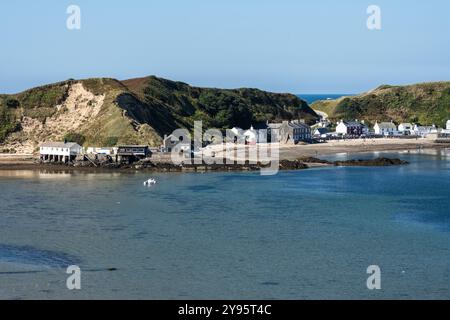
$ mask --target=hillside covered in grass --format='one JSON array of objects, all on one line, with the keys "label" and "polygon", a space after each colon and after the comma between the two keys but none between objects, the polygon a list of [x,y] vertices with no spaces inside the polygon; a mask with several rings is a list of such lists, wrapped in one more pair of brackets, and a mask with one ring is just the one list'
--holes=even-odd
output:
[{"label": "hillside covered in grass", "polygon": [[315,110],[326,112],[332,120],[347,119],[358,119],[365,120],[370,123],[377,121],[394,121],[398,123],[404,122],[408,122],[424,124],[435,124],[441,127],[445,126],[446,121],[450,118],[450,82],[437,82],[435,83],[426,83],[407,86],[394,86],[384,85],[372,91],[357,96],[341,98],[337,100],[319,101],[312,104],[312,108]]},{"label": "hillside covered in grass", "polygon": [[45,141],[59,141],[65,138],[87,146],[114,146],[120,144],[147,144],[153,146],[160,146],[164,135],[178,128],[192,129],[195,120],[202,120],[205,128],[215,128],[224,129],[239,126],[245,129],[260,122],[303,119],[313,124],[318,117],[306,102],[290,94],[277,94],[254,89],[239,89],[231,90],[193,87],[187,84],[153,77],[121,81],[106,78],[81,80],[70,80],[36,88],[15,95],[0,95],[0,150],[30,153],[36,151],[39,144]]}]

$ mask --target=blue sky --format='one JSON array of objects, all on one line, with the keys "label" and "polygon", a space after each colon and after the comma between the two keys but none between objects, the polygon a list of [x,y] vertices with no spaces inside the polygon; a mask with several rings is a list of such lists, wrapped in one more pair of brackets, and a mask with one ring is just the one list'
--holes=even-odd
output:
[{"label": "blue sky", "polygon": [[[429,81],[450,80],[450,0],[415,1],[399,0],[308,0],[229,0],[225,1],[203,0],[133,0],[124,1],[82,0],[48,0],[32,1],[17,0],[0,2],[0,93],[18,92],[27,88],[70,78],[111,77],[122,79],[151,75],[156,75],[201,86],[220,87],[254,87],[277,92],[310,93],[356,93],[368,90],[382,84],[404,84]],[[382,31],[369,31],[366,26],[366,8],[374,3],[382,9]],[[80,6],[82,13],[82,29],[75,31],[66,29],[66,8],[72,4]]]}]

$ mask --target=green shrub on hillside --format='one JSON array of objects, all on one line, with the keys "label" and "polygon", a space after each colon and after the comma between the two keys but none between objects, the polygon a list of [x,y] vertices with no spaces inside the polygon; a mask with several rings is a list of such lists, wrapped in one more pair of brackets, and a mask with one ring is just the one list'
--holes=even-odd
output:
[{"label": "green shrub on hillside", "polygon": [[17,100],[12,98],[8,98],[5,103],[8,108],[18,108],[20,106],[20,102]]},{"label": "green shrub on hillside", "polygon": [[[430,125],[435,124],[441,127],[445,126],[446,121],[450,118],[450,86],[446,83],[431,83],[400,87],[383,86],[372,92],[353,97],[346,98],[337,103],[335,109],[329,108],[333,112],[329,113],[330,118],[334,120],[347,119],[363,119],[369,122],[380,121],[388,121],[392,120],[398,123],[405,121]],[[315,103],[314,107],[320,107],[326,103]]]},{"label": "green shrub on hillside", "polygon": [[119,140],[119,138],[117,137],[108,137],[105,139],[104,146],[107,147],[115,147],[117,144]]},{"label": "green shrub on hillside", "polygon": [[16,120],[15,116],[11,113],[10,113],[4,106],[0,108],[0,143],[4,142],[7,137],[10,133],[18,132],[21,128],[20,123]]},{"label": "green shrub on hillside", "polygon": [[51,117],[57,112],[57,108],[44,107],[39,108],[27,109],[23,110],[23,115],[30,118],[36,119],[42,122],[45,122],[46,118],[50,118]]},{"label": "green shrub on hillside", "polygon": [[29,90],[19,95],[18,94],[18,99],[24,108],[53,108],[62,102],[66,97],[68,93],[68,89],[67,86],[60,84],[62,85],[57,85],[42,87],[34,89]]},{"label": "green shrub on hillside", "polygon": [[86,140],[86,137],[81,134],[70,132],[72,133],[68,133],[64,136],[64,140],[65,140],[68,142],[74,142],[80,145],[81,146],[83,146]]}]

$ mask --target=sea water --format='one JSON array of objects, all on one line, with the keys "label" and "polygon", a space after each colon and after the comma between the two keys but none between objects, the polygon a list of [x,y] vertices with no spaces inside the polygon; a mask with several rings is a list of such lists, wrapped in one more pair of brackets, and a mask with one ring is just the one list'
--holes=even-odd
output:
[{"label": "sea water", "polygon": [[[113,298],[164,299],[450,299],[450,160],[449,151],[432,151],[333,156],[337,159],[386,156],[401,158],[410,162],[408,166],[369,168],[324,168],[280,173],[272,177],[261,176],[257,173],[228,173],[182,174],[55,172],[46,170],[26,171],[0,171],[0,299],[109,299]],[[68,290],[66,268],[75,264],[81,268],[81,290]],[[381,290],[368,290],[367,285],[367,268],[373,265],[379,266],[381,271]],[[143,187],[143,182],[151,177],[158,181],[157,186]]]}]

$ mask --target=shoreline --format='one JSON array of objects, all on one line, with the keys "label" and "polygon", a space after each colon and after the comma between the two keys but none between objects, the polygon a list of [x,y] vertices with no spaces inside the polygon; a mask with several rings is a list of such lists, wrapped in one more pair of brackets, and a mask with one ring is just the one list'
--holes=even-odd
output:
[{"label": "shoreline", "polygon": [[[448,144],[439,144],[429,140],[399,141],[395,139],[382,139],[375,141],[350,140],[344,141],[335,141],[323,144],[288,146],[280,146],[280,170],[297,170],[331,166],[320,161],[305,163],[300,160],[312,157],[321,160],[321,157],[329,157],[335,155],[349,154],[355,155],[374,152],[417,151],[428,149],[442,150],[450,147]],[[30,155],[0,155],[0,171],[25,170],[41,170],[75,172],[107,172],[131,173],[140,172],[182,173],[197,172],[242,172],[259,170],[263,167],[256,165],[209,165],[187,165],[183,167],[170,166],[169,164],[163,164],[150,167],[142,167],[137,164],[121,167],[90,167],[74,166],[59,164],[48,164],[38,163],[38,159]]]},{"label": "shoreline", "polygon": [[307,157],[316,157],[329,156],[343,154],[359,154],[375,152],[393,152],[431,149],[440,150],[450,148],[450,144],[444,144],[436,143],[432,140],[422,139],[424,140],[412,140],[414,141],[399,139],[379,139],[375,140],[367,139],[366,141],[362,140],[335,141],[324,144],[314,145],[280,147],[280,158],[289,160],[295,158],[301,152],[302,156]]}]

